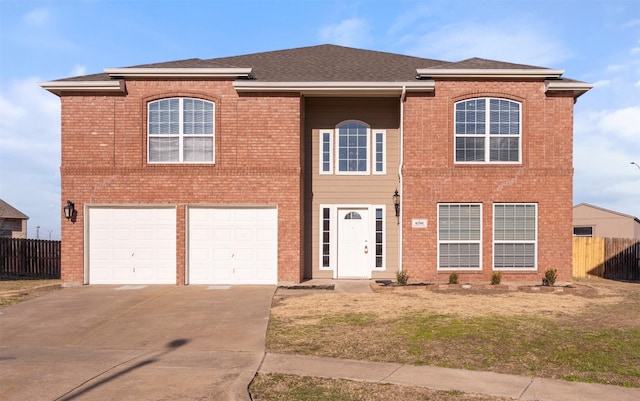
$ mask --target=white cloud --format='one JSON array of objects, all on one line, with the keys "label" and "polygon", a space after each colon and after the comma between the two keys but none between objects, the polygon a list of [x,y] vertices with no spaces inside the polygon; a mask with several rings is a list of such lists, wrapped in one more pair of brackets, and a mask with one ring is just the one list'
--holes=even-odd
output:
[{"label": "white cloud", "polygon": [[569,52],[563,48],[557,39],[549,36],[544,29],[533,27],[529,24],[511,20],[502,22],[494,22],[489,25],[474,23],[457,23],[443,26],[418,38],[416,47],[409,49],[409,53],[432,58],[438,58],[450,61],[460,61],[467,58],[476,57],[549,67],[562,61],[570,56]]},{"label": "white cloud", "polygon": [[605,110],[576,114],[574,146],[574,203],[585,202],[640,217],[640,172],[629,162],[634,161],[640,162],[640,123],[640,106],[635,106],[613,110]]},{"label": "white cloud", "polygon": [[35,83],[40,79],[31,77],[8,83],[6,90],[0,92],[0,173],[0,197],[31,217],[28,224],[30,238],[35,236],[35,226],[41,226],[41,232],[53,231],[53,238],[59,238],[60,224],[59,220],[60,186],[59,168],[60,162],[60,102],[57,97],[47,92]]},{"label": "white cloud", "polygon": [[358,18],[353,18],[349,19],[346,19],[339,23],[326,26],[320,29],[319,36],[322,41],[339,45],[355,47],[363,47],[371,42],[370,28],[366,20]]},{"label": "white cloud", "polygon": [[611,80],[599,80],[601,81],[594,82],[593,85],[595,87],[603,87],[610,86],[612,82]]},{"label": "white cloud", "polygon": [[630,140],[640,141],[640,106],[633,107],[629,107],[604,113],[598,121],[597,126],[603,133],[608,134]]},{"label": "white cloud", "polygon": [[86,75],[86,66],[80,65],[75,65],[72,71],[71,72],[71,76],[81,76]]},{"label": "white cloud", "polygon": [[48,9],[44,8],[37,8],[24,15],[23,19],[28,25],[35,26],[42,26],[46,24],[49,20],[50,15]]}]

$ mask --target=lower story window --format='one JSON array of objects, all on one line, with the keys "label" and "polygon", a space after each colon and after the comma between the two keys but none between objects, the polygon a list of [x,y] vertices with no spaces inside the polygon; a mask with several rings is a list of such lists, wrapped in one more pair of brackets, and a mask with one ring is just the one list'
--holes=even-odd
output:
[{"label": "lower story window", "polygon": [[494,256],[493,269],[498,270],[537,270],[537,204],[494,204]]},{"label": "lower story window", "polygon": [[438,204],[438,269],[453,270],[478,270],[481,266],[481,204]]},{"label": "lower story window", "polygon": [[580,237],[593,237],[593,227],[589,226],[574,226],[573,229],[573,236]]},{"label": "lower story window", "polygon": [[330,228],[330,208],[326,207],[321,208],[322,214],[322,238],[321,242],[322,246],[322,268],[330,268],[330,239],[331,235]]},{"label": "lower story window", "polygon": [[384,252],[384,233],[383,229],[384,225],[383,218],[383,208],[375,208],[375,248],[376,252],[375,257],[375,268],[383,268]]}]

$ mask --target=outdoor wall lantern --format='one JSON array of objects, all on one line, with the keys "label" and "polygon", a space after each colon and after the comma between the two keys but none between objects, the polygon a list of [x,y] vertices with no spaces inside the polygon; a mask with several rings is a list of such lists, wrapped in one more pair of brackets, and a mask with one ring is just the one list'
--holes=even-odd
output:
[{"label": "outdoor wall lantern", "polygon": [[63,211],[64,209],[64,214],[67,220],[69,220],[73,217],[75,212],[76,212],[75,208],[74,203],[69,200],[68,200],[66,205],[64,206]]},{"label": "outdoor wall lantern", "polygon": [[397,189],[396,189],[392,197],[394,206],[395,206],[395,213],[397,218],[399,218],[400,210],[400,196]]}]

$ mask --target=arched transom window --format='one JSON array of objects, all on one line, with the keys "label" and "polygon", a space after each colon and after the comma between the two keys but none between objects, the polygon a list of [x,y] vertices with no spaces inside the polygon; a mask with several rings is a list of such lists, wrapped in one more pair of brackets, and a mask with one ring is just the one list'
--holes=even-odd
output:
[{"label": "arched transom window", "polygon": [[153,101],[148,104],[148,163],[213,163],[215,147],[214,140],[215,133],[214,120],[214,102],[192,98],[169,98]]},{"label": "arched transom window", "polygon": [[521,129],[521,104],[507,99],[493,98],[476,98],[455,103],[455,163],[521,163],[522,146]]}]

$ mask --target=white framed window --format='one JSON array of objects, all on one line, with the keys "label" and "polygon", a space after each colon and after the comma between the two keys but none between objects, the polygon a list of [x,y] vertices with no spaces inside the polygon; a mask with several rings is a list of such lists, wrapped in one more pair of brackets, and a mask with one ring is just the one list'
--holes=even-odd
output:
[{"label": "white framed window", "polygon": [[323,129],[319,130],[318,146],[319,150],[319,174],[355,175],[386,174],[386,130],[373,130],[366,124],[360,121],[348,120],[337,125],[335,129]]},{"label": "white framed window", "polygon": [[482,209],[481,204],[438,204],[438,270],[480,270],[482,258]]},{"label": "white framed window", "polygon": [[455,107],[455,163],[496,163],[517,164],[522,162],[521,104],[512,100],[496,98],[478,98],[456,102]]},{"label": "white framed window", "polygon": [[320,144],[319,148],[320,152],[320,174],[333,174],[333,130],[320,130]]},{"label": "white framed window", "polygon": [[373,162],[374,166],[373,170],[373,174],[386,174],[386,131],[382,130],[374,130],[372,136],[373,134]]},{"label": "white framed window", "polygon": [[332,254],[331,250],[332,242],[331,238],[333,234],[331,228],[331,207],[321,206],[320,211],[320,236],[321,234],[320,242],[320,269],[332,269],[331,260]]},{"label": "white framed window", "polygon": [[537,270],[537,204],[494,204],[494,222],[493,227],[494,235],[493,270]]},{"label": "white framed window", "polygon": [[369,174],[369,148],[370,144],[369,131],[369,127],[363,123],[358,121],[347,121],[336,126],[336,155],[336,174]]},{"label": "white framed window", "polygon": [[209,101],[192,98],[167,98],[153,101],[148,103],[148,163],[214,163],[215,144],[214,139],[215,134],[214,119],[215,104]]},{"label": "white framed window", "polygon": [[385,224],[384,215],[385,209],[382,207],[376,207],[375,210],[375,267],[377,269],[384,270],[385,266],[384,259],[385,261],[385,245],[386,247],[385,237],[384,222]]}]

